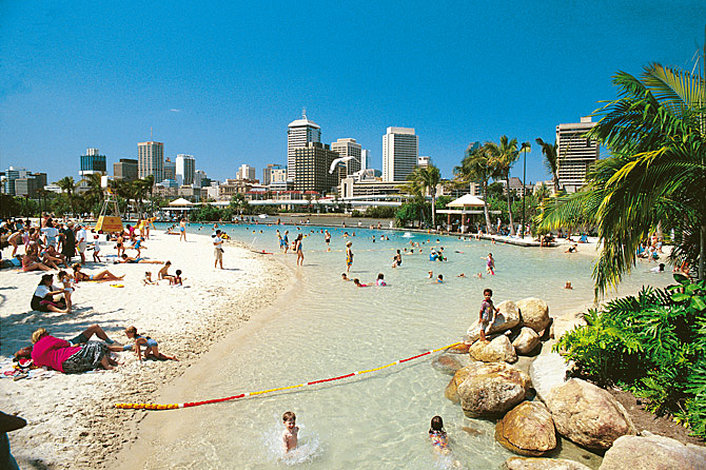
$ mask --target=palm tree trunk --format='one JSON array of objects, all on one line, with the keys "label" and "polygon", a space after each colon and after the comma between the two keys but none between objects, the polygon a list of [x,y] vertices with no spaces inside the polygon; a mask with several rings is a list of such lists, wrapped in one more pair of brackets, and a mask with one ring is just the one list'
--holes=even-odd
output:
[{"label": "palm tree trunk", "polygon": [[431,194],[432,201],[431,203],[432,223],[432,230],[436,230],[436,220],[435,199],[435,191],[432,191]]},{"label": "palm tree trunk", "polygon": [[703,281],[706,277],[706,225],[701,225],[701,245],[699,248],[699,281]]},{"label": "palm tree trunk", "polygon": [[486,227],[489,234],[494,233],[493,228],[491,224],[489,211],[487,201],[487,182],[482,182],[481,187],[483,196],[484,208],[484,213],[486,221]]},{"label": "palm tree trunk", "polygon": [[511,204],[510,192],[509,171],[506,175],[506,190],[507,202],[509,218],[510,230],[510,235],[514,236],[515,232],[513,216]]}]

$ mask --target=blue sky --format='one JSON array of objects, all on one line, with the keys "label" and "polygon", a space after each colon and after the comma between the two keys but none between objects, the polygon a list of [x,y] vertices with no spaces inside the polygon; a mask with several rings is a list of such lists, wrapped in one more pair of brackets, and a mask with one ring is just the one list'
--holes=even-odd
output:
[{"label": "blue sky", "polygon": [[[48,173],[50,182],[68,174],[78,178],[79,157],[87,147],[99,147],[110,165],[120,158],[137,158],[137,142],[151,138],[165,143],[165,156],[187,153],[196,156],[197,167],[217,179],[233,177],[240,163],[255,165],[259,177],[265,163],[286,163],[286,124],[300,116],[302,107],[322,129],[322,139],[328,143],[342,137],[354,137],[371,152],[372,166],[381,168],[381,140],[387,126],[416,127],[422,155],[430,155],[445,177],[450,177],[469,141],[497,140],[504,134],[533,143],[537,136],[553,142],[557,123],[574,122],[598,108],[598,101],[616,97],[610,78],[618,69],[637,74],[651,61],[692,70],[695,53],[704,40],[706,2],[696,0],[652,1],[577,1],[337,2],[182,2],[11,1],[0,0],[0,168],[14,165]],[[547,178],[537,144],[528,156],[528,181]],[[521,177],[521,164],[512,172]]]}]

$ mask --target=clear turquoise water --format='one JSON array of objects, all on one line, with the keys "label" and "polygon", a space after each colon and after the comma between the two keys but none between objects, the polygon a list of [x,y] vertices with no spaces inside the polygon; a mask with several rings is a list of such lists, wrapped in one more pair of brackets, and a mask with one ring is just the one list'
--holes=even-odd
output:
[{"label": "clear turquoise water", "polygon": [[[254,249],[273,252],[290,266],[298,283],[266,324],[239,337],[227,357],[215,364],[213,374],[201,382],[196,390],[181,390],[178,401],[200,400],[300,383],[374,367],[457,341],[476,319],[483,288],[492,287],[496,302],[534,296],[545,299],[555,311],[592,300],[590,258],[551,250],[527,249],[481,241],[468,241],[417,234],[405,239],[402,232],[384,232],[347,228],[352,237],[342,239],[343,229],[332,229],[332,252],[327,253],[320,228],[288,226],[290,242],[301,231],[304,237],[305,266],[295,267],[295,255],[280,255],[273,226],[221,226],[233,237],[252,245]],[[467,469],[498,468],[511,454],[494,441],[494,422],[467,419],[460,409],[442,396],[450,377],[434,370],[428,357],[376,373],[328,384],[251,399],[172,412],[168,415],[169,433],[151,461],[152,468],[277,468],[289,465],[314,469],[347,468],[451,468],[451,459],[438,459],[425,438],[432,415],[443,416],[455,457]],[[287,409],[296,412],[300,426],[301,453],[283,460],[279,448],[280,416]],[[355,259],[350,275],[371,283],[380,271],[385,274],[388,287],[357,288],[339,278],[345,267],[344,243],[352,240]],[[648,265],[641,265],[620,290],[631,293],[646,282],[664,283],[666,278],[647,273]],[[424,255],[405,255],[401,268],[391,269],[393,251],[408,246],[410,241],[424,243]],[[468,275],[484,271],[488,251],[496,258],[497,275],[481,279],[455,277],[462,272]],[[442,263],[428,261],[428,246],[443,246],[449,260]],[[445,284],[435,284],[426,277],[429,270],[446,278]],[[212,227],[190,226],[189,231],[209,234]],[[461,430],[465,425],[479,431],[473,435]],[[572,281],[573,291],[562,289],[566,280]],[[380,233],[390,234],[390,241],[379,241]]]}]

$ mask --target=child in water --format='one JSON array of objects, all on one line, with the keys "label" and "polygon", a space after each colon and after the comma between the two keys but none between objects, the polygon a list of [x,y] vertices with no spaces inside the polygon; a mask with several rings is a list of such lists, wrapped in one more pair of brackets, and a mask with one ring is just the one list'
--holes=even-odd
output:
[{"label": "child in water", "polygon": [[384,279],[384,275],[383,273],[379,273],[377,277],[376,284],[378,286],[382,287],[387,285]]},{"label": "child in water", "polygon": [[433,447],[436,452],[444,454],[448,453],[450,451],[448,447],[448,437],[446,432],[444,429],[443,420],[439,415],[432,417],[429,432],[429,437]]},{"label": "child in water", "polygon": [[283,423],[285,427],[282,437],[283,439],[283,445],[285,453],[295,450],[298,444],[298,433],[299,429],[296,425],[296,414],[290,411],[288,411],[283,414]]},{"label": "child in water", "polygon": [[444,282],[442,273],[437,276],[436,283],[440,284]]}]

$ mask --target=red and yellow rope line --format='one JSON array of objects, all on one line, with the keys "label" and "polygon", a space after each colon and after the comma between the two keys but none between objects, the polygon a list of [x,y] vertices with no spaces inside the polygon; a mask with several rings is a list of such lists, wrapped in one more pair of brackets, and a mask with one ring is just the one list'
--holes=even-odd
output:
[{"label": "red and yellow rope line", "polygon": [[114,406],[119,409],[169,410],[194,407],[209,404],[219,403],[276,392],[290,390],[307,386],[331,382],[378,371],[432,354],[461,344],[461,342],[457,342],[440,348],[433,349],[420,354],[392,362],[391,363],[370,369],[357,371],[334,377],[316,380],[298,384],[252,392],[243,393],[227,397],[201,401],[172,404],[130,403],[116,403]]}]

